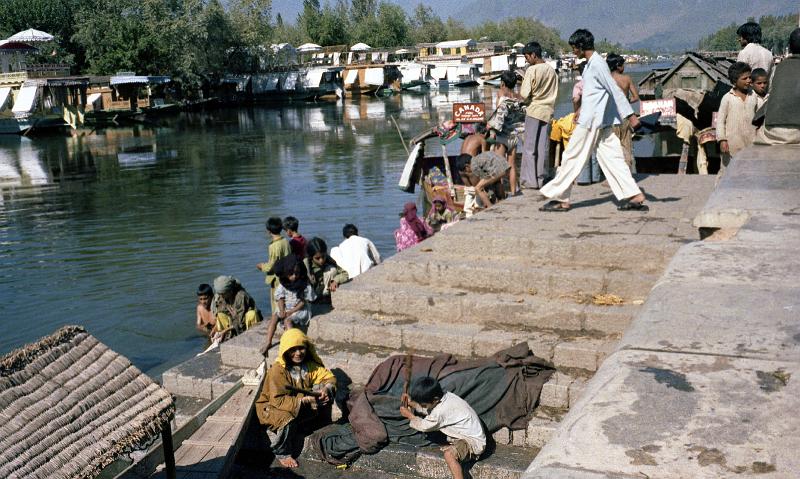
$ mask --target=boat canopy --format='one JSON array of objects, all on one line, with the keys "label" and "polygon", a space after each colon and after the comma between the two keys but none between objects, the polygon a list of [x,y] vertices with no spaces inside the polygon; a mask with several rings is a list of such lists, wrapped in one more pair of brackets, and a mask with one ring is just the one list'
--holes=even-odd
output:
[{"label": "boat canopy", "polygon": [[350,51],[358,52],[371,50],[372,47],[364,43],[358,43],[352,46],[351,45]]},{"label": "boat canopy", "polygon": [[5,108],[6,104],[11,96],[11,88],[9,87],[2,87],[4,88],[0,88],[0,111],[1,111]]},{"label": "boat canopy", "polygon": [[18,93],[12,109],[13,113],[30,113],[34,108],[38,90],[38,86],[23,86]]},{"label": "boat canopy", "polygon": [[380,86],[384,85],[384,73],[383,68],[369,68],[365,71],[364,80],[367,85]]},{"label": "boat canopy", "polygon": [[462,40],[444,41],[436,44],[436,48],[445,49],[451,48],[474,47],[477,45],[475,41],[471,39],[465,39],[467,40]]},{"label": "boat canopy", "polygon": [[323,48],[321,46],[313,43],[306,43],[302,45],[300,45],[297,49],[297,51],[302,52],[312,52],[319,51]]},{"label": "boat canopy", "polygon": [[118,75],[110,77],[110,85],[135,84],[165,84],[171,81],[170,77],[166,76],[150,76],[128,75]]}]

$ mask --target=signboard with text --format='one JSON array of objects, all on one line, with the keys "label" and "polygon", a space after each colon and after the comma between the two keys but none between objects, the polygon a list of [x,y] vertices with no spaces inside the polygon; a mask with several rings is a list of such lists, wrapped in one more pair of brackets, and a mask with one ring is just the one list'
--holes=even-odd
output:
[{"label": "signboard with text", "polygon": [[641,110],[640,116],[645,116],[657,112],[661,112],[662,119],[675,119],[677,114],[676,106],[676,102],[674,98],[669,99],[659,99],[642,101],[640,106]]},{"label": "signboard with text", "polygon": [[453,108],[453,121],[456,123],[468,123],[481,122],[485,121],[485,103],[454,103]]}]

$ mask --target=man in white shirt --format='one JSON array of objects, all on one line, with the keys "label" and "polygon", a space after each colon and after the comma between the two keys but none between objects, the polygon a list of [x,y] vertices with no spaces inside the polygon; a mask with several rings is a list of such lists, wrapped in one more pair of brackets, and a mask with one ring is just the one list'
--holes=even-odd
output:
[{"label": "man in white shirt", "polygon": [[352,224],[346,224],[343,228],[343,235],[345,240],[336,247],[331,249],[330,255],[340,267],[346,270],[350,278],[352,279],[381,262],[381,257],[376,247],[369,239],[358,236],[358,230],[356,226]]},{"label": "man in white shirt", "polygon": [[603,57],[594,51],[594,37],[588,30],[578,29],[568,40],[578,58],[588,59],[582,76],[583,88],[580,112],[576,127],[562,158],[562,163],[555,178],[540,190],[541,195],[552,200],[539,209],[543,211],[564,212],[570,209],[570,193],[573,183],[596,149],[598,162],[606,177],[612,192],[620,203],[618,210],[646,211],[648,207],[643,204],[645,197],[637,185],[626,163],[621,144],[612,127],[627,119],[634,130],[640,123],[626,97],[613,78]]},{"label": "man in white shirt", "polygon": [[743,48],[737,56],[737,61],[747,63],[753,71],[758,68],[763,68],[769,75],[773,65],[773,56],[771,52],[760,44],[762,40],[762,32],[759,24],[754,22],[747,22],[739,27],[737,30],[738,41]]}]

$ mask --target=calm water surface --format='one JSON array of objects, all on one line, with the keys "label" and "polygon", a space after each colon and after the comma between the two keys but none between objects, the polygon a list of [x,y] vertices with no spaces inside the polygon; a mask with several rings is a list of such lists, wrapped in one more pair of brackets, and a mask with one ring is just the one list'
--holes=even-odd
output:
[{"label": "calm water surface", "polygon": [[[477,88],[425,94],[405,94],[385,99],[371,98],[341,102],[223,110],[202,114],[185,114],[153,125],[79,132],[75,135],[29,138],[0,136],[0,297],[4,333],[0,338],[0,355],[68,324],[78,324],[153,376],[201,351],[206,341],[194,331],[195,286],[223,273],[237,276],[263,309],[268,309],[267,290],[255,264],[266,259],[265,219],[270,216],[297,216],[305,237],[322,236],[331,247],[341,241],[341,225],[352,221],[387,257],[394,253],[393,233],[402,204],[416,198],[396,188],[406,156],[390,117],[394,116],[407,138],[451,115],[451,102],[487,100],[497,90]],[[558,116],[570,111],[571,80],[561,83]]]}]

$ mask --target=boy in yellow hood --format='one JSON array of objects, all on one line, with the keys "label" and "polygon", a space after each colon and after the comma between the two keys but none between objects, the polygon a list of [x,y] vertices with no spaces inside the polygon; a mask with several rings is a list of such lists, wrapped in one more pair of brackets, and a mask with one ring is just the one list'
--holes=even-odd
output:
[{"label": "boy in yellow hood", "polygon": [[[293,328],[284,332],[280,340],[278,359],[269,369],[259,397],[256,402],[256,410],[260,423],[266,426],[273,453],[282,466],[292,468],[298,467],[298,463],[292,456],[294,446],[303,424],[316,416],[318,407],[329,405],[334,397],[336,382],[334,375],[325,367],[317,354],[313,345],[300,329]],[[299,390],[315,391],[314,395],[304,393]]]}]

